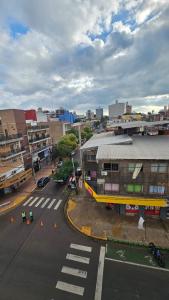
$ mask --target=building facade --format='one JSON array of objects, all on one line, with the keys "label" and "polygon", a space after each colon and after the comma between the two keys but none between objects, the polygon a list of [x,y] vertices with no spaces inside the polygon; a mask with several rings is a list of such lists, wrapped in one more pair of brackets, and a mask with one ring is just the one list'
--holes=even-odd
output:
[{"label": "building facade", "polygon": [[96,108],[96,119],[101,120],[103,117],[103,108],[99,107],[100,108]]},{"label": "building facade", "polygon": [[132,143],[120,145],[105,145],[86,149],[83,153],[83,159],[84,177],[87,184],[87,187],[97,201],[109,204],[121,214],[157,215],[164,219],[169,217],[168,197],[169,189],[169,156],[167,153],[169,142],[167,136],[141,136],[139,137],[134,137]]},{"label": "building facade", "polygon": [[121,103],[116,100],[117,101],[113,104],[109,105],[109,118],[110,120],[115,118],[119,118],[117,117],[121,116],[126,113],[130,114],[132,111],[132,106],[127,103],[129,102],[123,103],[121,101]]},{"label": "building facade", "polygon": [[0,193],[2,194],[10,191],[16,188],[29,177],[31,176],[32,161],[29,149],[24,111],[16,109],[8,109],[6,110],[1,110],[0,113]]},{"label": "building facade", "polygon": [[51,139],[53,145],[56,145],[61,138],[71,129],[71,124],[69,123],[60,121],[53,118],[52,117],[49,121],[49,131]]}]

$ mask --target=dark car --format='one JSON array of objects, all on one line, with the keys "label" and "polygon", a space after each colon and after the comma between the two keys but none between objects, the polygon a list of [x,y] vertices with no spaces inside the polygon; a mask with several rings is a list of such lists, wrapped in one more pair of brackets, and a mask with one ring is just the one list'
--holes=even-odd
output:
[{"label": "dark car", "polygon": [[37,186],[40,187],[44,187],[50,180],[50,178],[48,177],[43,177],[39,179],[37,183]]}]

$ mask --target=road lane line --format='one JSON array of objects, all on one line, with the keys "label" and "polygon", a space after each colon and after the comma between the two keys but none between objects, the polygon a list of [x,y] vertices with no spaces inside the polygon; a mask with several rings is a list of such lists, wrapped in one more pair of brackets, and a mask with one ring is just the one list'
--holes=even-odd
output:
[{"label": "road lane line", "polygon": [[124,261],[110,258],[106,257],[105,260],[109,260],[110,261],[122,263],[131,265],[140,267],[144,267],[145,268],[157,270],[169,272],[169,269],[162,268],[158,267],[150,266],[142,264],[130,262],[131,261]]},{"label": "road lane line", "polygon": [[84,288],[76,285],[69,284],[65,282],[61,281],[58,281],[56,285],[56,288],[61,290],[64,291],[75,294],[82,296],[83,296],[84,292]]},{"label": "road lane line", "polygon": [[43,197],[41,198],[40,199],[35,205],[35,207],[38,207],[41,202],[42,204],[42,201],[46,198]]},{"label": "road lane line", "polygon": [[66,255],[66,259],[75,261],[87,264],[89,264],[90,260],[90,258],[80,256],[72,254],[67,253],[69,254]]},{"label": "road lane line", "polygon": [[50,204],[49,204],[47,208],[50,209],[56,200],[57,199],[53,199]]},{"label": "road lane line", "polygon": [[30,208],[39,198],[40,197],[35,197],[35,199],[29,204]]},{"label": "road lane line", "polygon": [[98,268],[97,279],[96,283],[95,296],[94,300],[101,300],[102,294],[102,289],[103,275],[104,267],[105,251],[105,247],[103,246],[101,246],[100,251],[99,261]]},{"label": "road lane line", "polygon": [[41,208],[44,208],[46,205],[50,200],[50,198],[47,198],[43,204],[42,203]]},{"label": "road lane line", "polygon": [[88,252],[92,252],[92,247],[85,246],[83,245],[75,244],[71,243],[70,248],[71,248],[79,250]]},{"label": "road lane line", "polygon": [[74,268],[66,267],[68,266],[63,266],[61,272],[67,274],[83,278],[87,278],[87,271],[82,270]]},{"label": "road lane line", "polygon": [[23,205],[24,206],[26,206],[33,198],[34,197],[30,197]]},{"label": "road lane line", "polygon": [[57,210],[59,207],[62,201],[63,200],[58,200],[58,201],[55,207],[54,206],[54,210]]}]

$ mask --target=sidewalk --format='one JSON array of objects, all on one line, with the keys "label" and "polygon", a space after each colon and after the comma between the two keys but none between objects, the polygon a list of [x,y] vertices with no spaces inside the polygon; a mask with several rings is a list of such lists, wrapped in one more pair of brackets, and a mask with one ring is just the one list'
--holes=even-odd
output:
[{"label": "sidewalk", "polygon": [[105,208],[105,204],[97,203],[84,189],[79,195],[75,195],[68,200],[66,211],[67,217],[70,223],[78,230],[84,234],[92,237],[101,239],[106,240],[115,240],[126,241],[143,244],[147,245],[149,242],[153,242],[157,245],[164,248],[169,248],[169,220],[165,221],[165,222],[154,218],[150,218],[146,217],[144,228],[144,230],[138,230],[138,216],[120,216],[112,210],[108,210]]},{"label": "sidewalk", "polygon": [[[26,199],[32,192],[36,187],[36,184],[34,178],[32,177],[21,186],[19,187],[17,191],[13,193],[8,195],[4,195],[3,197],[0,197],[0,215],[5,213],[9,211],[18,205]],[[51,175],[53,167],[53,163],[45,166],[41,170],[36,173],[35,172],[36,181],[40,178],[44,176],[48,176]]]}]

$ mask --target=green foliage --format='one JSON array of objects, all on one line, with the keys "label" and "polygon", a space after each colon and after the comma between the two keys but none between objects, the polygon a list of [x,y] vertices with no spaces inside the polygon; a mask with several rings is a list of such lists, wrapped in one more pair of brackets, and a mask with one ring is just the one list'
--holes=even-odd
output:
[{"label": "green foliage", "polygon": [[76,136],[72,133],[70,134],[68,134],[62,137],[63,138],[59,141],[58,146],[59,156],[64,157],[68,157],[70,156],[72,151],[77,147],[77,140]]},{"label": "green foliage", "polygon": [[[53,176],[53,179],[57,181],[57,180],[61,180],[66,181],[69,176],[73,173],[73,165],[71,160],[66,160],[68,161],[64,161],[63,165],[61,166]],[[78,165],[79,164],[75,161],[74,163],[75,167],[75,169]]]},{"label": "green foliage", "polygon": [[84,140],[87,140],[91,138],[93,134],[91,128],[89,127],[85,127],[82,132],[81,134],[81,138]]},{"label": "green foliage", "polygon": [[74,128],[70,128],[72,129],[68,130],[67,134],[74,134],[76,137],[78,141],[79,135],[78,134],[78,130]]},{"label": "green foliage", "polygon": [[55,160],[58,156],[59,158],[59,153],[57,145],[54,145],[52,149],[52,160]]}]

